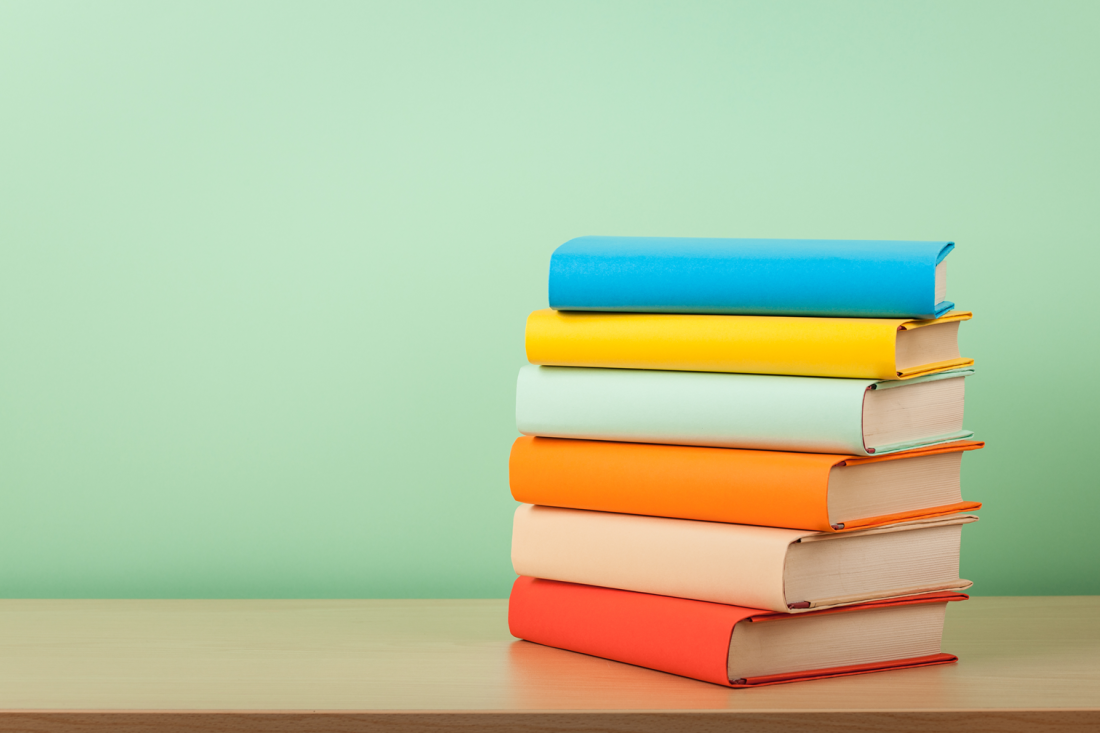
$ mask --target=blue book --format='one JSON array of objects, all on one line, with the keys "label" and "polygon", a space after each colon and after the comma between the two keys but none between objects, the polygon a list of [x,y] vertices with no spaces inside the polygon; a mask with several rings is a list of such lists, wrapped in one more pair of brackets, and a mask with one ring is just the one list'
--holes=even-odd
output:
[{"label": "blue book", "polygon": [[549,305],[557,310],[935,319],[955,306],[945,299],[945,257],[955,246],[949,242],[619,237],[587,236],[573,239],[557,248],[550,261]]}]

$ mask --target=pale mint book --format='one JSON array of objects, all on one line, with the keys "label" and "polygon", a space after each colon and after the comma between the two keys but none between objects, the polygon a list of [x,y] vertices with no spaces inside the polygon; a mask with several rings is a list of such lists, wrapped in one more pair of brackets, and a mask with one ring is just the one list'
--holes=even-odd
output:
[{"label": "pale mint book", "polygon": [[517,383],[516,414],[518,431],[526,435],[597,440],[860,455],[879,455],[968,438],[974,433],[963,428],[965,379],[974,369],[960,369],[907,380],[881,380],[542,366],[522,366]]}]

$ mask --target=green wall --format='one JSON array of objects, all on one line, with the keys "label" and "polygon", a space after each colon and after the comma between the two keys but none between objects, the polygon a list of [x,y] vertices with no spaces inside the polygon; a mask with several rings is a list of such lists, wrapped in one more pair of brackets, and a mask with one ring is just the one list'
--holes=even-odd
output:
[{"label": "green wall", "polygon": [[585,2],[293,3],[0,3],[0,595],[11,597],[503,597],[512,581],[507,461],[525,314],[545,305],[548,256],[559,243],[581,234],[854,238],[951,239],[950,298],[977,314],[961,337],[980,370],[969,386],[967,423],[990,447],[965,461],[964,493],[986,503],[981,522],[965,531],[964,570],[979,594],[1100,594],[1100,568],[1093,529],[1100,506],[1095,450],[1098,272],[1100,3],[914,2]]}]

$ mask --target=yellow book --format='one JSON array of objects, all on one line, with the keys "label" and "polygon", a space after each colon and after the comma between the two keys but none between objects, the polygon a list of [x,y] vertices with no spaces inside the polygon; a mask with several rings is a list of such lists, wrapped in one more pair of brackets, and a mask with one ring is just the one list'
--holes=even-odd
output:
[{"label": "yellow book", "polygon": [[957,341],[958,324],[973,317],[970,312],[953,311],[935,320],[758,316],[580,312],[546,309],[533,312],[526,321],[526,349],[529,362],[541,365],[880,379],[905,379],[973,365],[973,360],[960,357]]}]

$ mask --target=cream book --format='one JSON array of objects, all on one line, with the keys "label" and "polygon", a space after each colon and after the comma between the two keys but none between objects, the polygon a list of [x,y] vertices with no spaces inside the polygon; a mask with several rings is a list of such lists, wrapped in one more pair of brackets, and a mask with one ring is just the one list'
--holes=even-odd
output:
[{"label": "cream book", "polygon": [[528,505],[520,505],[514,514],[512,556],[514,570],[519,575],[782,612],[800,612],[936,591],[962,591],[972,584],[959,577],[961,527],[978,518],[962,514],[845,533],[830,533]]}]

